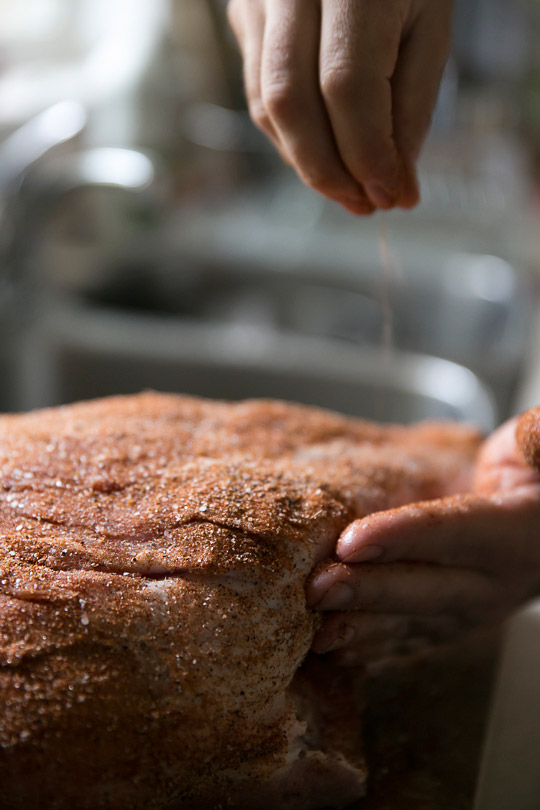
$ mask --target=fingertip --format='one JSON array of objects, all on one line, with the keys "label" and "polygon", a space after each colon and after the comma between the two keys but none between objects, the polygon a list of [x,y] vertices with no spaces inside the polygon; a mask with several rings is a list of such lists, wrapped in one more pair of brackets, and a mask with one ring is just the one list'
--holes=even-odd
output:
[{"label": "fingertip", "polygon": [[339,537],[336,549],[337,556],[343,561],[349,561],[350,557],[365,546],[362,542],[365,538],[364,521],[358,520],[348,526]]},{"label": "fingertip", "polygon": [[333,563],[327,567],[320,567],[306,586],[306,599],[308,608],[319,610],[337,610],[349,605],[353,598],[354,594],[353,588],[348,583],[343,581],[349,578],[350,573],[347,566]]},{"label": "fingertip", "polygon": [[367,194],[374,205],[376,207],[383,210],[387,210],[395,206],[400,194],[399,188],[390,187],[378,182],[366,182],[364,186]]},{"label": "fingertip", "polygon": [[401,174],[401,185],[399,197],[396,203],[400,208],[409,209],[413,208],[420,202],[420,192],[419,183],[416,170],[414,165],[404,163]]},{"label": "fingertip", "polygon": [[352,173],[356,180],[364,190],[366,197],[375,209],[387,210],[395,206],[401,193],[403,183],[402,178],[403,173],[399,156],[392,145],[384,149],[371,144],[364,146],[362,162],[357,165]]},{"label": "fingertip", "polygon": [[333,580],[328,576],[327,572],[322,572],[317,574],[307,583],[306,590],[306,601],[308,609],[316,609],[330,588]]},{"label": "fingertip", "polygon": [[327,611],[350,610],[354,600],[355,594],[353,587],[347,583],[338,581],[332,584],[330,588],[326,591],[321,600],[320,598],[314,607],[318,610]]},{"label": "fingertip", "polygon": [[344,530],[338,540],[336,550],[337,555],[342,563],[354,563],[369,562],[381,559],[385,552],[384,546],[377,542],[378,536],[377,527],[381,525],[379,520],[374,514],[366,518],[355,521]]},{"label": "fingertip", "polygon": [[396,202],[396,206],[405,210],[409,210],[416,207],[420,201],[420,192],[418,187],[411,188],[405,189],[399,198]]},{"label": "fingertip", "polygon": [[357,201],[351,200],[340,200],[339,204],[349,212],[357,216],[370,216],[375,213],[376,208],[366,199],[361,199]]},{"label": "fingertip", "polygon": [[367,197],[376,209],[388,210],[399,205],[403,202],[412,206],[418,201],[418,188],[415,167],[404,160],[393,146],[386,150],[384,157],[380,153],[376,160],[373,156],[366,166],[367,178],[362,178],[362,184]]},{"label": "fingertip", "polygon": [[362,535],[358,525],[359,521],[356,521],[346,528],[339,537],[336,550],[339,557],[342,558],[352,551],[357,544],[360,536]]}]

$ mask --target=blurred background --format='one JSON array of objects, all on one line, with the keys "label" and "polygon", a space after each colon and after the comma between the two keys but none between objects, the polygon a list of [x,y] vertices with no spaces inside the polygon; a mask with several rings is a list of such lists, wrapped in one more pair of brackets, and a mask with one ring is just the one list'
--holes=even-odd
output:
[{"label": "blurred background", "polygon": [[359,220],[301,185],[248,120],[243,96],[240,60],[227,26],[222,0],[0,0],[0,371],[0,410],[16,410],[150,387],[218,397],[272,396],[312,403],[371,418],[406,422],[429,417],[472,420],[487,430],[517,410],[540,402],[540,319],[538,315],[540,255],[540,6],[539,0],[457,0],[454,46],[444,77],[432,129],[420,165],[422,204],[413,212],[393,212]]}]

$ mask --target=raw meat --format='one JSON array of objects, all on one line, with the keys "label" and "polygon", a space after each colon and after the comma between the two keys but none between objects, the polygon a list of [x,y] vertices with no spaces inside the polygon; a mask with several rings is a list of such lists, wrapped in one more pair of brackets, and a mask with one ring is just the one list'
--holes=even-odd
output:
[{"label": "raw meat", "polygon": [[332,555],[339,534],[353,518],[406,502],[434,497],[465,486],[480,438],[473,431],[452,425],[378,426],[315,409],[272,401],[214,402],[178,396],[145,393],[0,418],[0,809],[5,810],[147,810],[167,808],[288,808],[295,810],[345,806],[364,794],[366,774],[360,740],[360,702],[355,671],[341,671],[308,654],[318,619],[306,606],[304,587],[312,568]]}]

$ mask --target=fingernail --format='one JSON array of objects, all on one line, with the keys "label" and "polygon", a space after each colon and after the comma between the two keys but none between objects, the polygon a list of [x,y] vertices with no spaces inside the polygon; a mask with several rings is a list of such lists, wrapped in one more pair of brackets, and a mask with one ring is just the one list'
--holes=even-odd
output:
[{"label": "fingernail", "polygon": [[315,606],[320,610],[334,610],[347,609],[353,601],[353,589],[348,585],[344,583],[336,583],[328,590],[320,602]]},{"label": "fingernail", "polygon": [[400,207],[407,209],[414,207],[419,202],[420,196],[420,191],[418,179],[414,165],[404,166],[402,173],[402,191],[400,203]]},{"label": "fingernail", "polygon": [[384,548],[376,544],[362,544],[362,538],[366,536],[365,531],[371,526],[371,522],[368,518],[368,521],[356,521],[343,531],[338,541],[337,548],[337,554],[341,560],[349,562],[360,562],[373,560],[383,555]]},{"label": "fingernail", "polygon": [[358,215],[368,215],[373,213],[375,209],[373,205],[369,200],[361,198],[351,199],[345,199],[340,203],[349,211]]},{"label": "fingernail", "polygon": [[383,547],[376,545],[367,545],[356,550],[353,550],[348,553],[346,551],[342,558],[348,562],[357,563],[372,561],[381,557],[384,551]]},{"label": "fingernail", "polygon": [[389,189],[377,183],[366,183],[364,187],[369,197],[378,207],[385,208],[391,207],[395,202],[397,195],[397,191]]}]

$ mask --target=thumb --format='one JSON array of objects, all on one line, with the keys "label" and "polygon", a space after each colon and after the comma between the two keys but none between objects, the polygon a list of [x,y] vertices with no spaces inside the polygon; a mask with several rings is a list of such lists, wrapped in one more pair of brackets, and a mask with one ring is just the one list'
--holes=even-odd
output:
[{"label": "thumb", "polygon": [[516,431],[516,438],[518,449],[527,463],[538,473],[540,473],[540,407],[536,407],[525,412],[518,420]]}]

